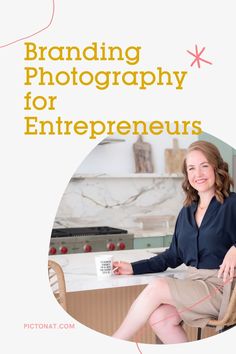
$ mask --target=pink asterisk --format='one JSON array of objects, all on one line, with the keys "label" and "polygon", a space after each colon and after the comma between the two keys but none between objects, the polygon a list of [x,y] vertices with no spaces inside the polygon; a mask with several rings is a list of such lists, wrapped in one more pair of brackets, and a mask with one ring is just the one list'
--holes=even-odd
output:
[{"label": "pink asterisk", "polygon": [[196,58],[194,60],[191,64],[192,67],[196,61],[199,69],[200,67],[200,61],[202,61],[208,64],[212,65],[212,63],[202,58],[201,59],[201,54],[204,52],[205,48],[204,46],[200,52],[198,52],[197,44],[196,46],[195,44],[195,49],[196,53],[195,54],[191,52],[188,49],[187,52]]}]

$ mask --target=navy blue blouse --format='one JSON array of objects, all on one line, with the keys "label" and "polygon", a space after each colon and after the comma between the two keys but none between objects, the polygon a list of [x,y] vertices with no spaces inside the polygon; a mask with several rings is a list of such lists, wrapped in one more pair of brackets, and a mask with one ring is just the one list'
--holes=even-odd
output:
[{"label": "navy blue blouse", "polygon": [[201,269],[218,269],[223,260],[226,253],[233,244],[236,248],[236,193],[233,192],[225,199],[223,205],[213,197],[206,211],[200,227],[197,226],[195,219],[195,214],[197,207],[197,203],[193,203],[188,207],[183,207],[180,212],[176,221],[175,230],[170,247],[164,252],[147,260],[143,260],[131,263],[134,274],[148,273],[165,271],[168,267],[175,268],[183,263],[188,266],[192,266]]}]

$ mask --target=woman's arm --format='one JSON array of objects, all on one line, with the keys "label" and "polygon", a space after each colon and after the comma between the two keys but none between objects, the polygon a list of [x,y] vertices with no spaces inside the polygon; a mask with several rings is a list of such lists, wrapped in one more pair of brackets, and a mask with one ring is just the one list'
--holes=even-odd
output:
[{"label": "woman's arm", "polygon": [[116,275],[129,275],[133,274],[133,270],[131,264],[127,262],[119,261],[121,262],[118,261],[114,262],[113,263],[113,273]]},{"label": "woman's arm", "polygon": [[136,262],[131,263],[133,271],[133,274],[154,273],[161,272],[165,271],[168,267],[173,268],[177,267],[183,263],[183,261],[179,253],[178,246],[178,236],[181,231],[180,222],[183,218],[183,207],[177,218],[174,232],[170,246],[167,250],[162,253],[158,255],[145,260],[141,260]]},{"label": "woman's arm", "polygon": [[236,266],[236,211],[236,194],[232,192],[229,198],[228,196],[227,200],[228,204],[227,213],[225,213],[225,219],[224,221],[227,227],[227,232],[231,237],[232,245],[227,252],[224,257],[222,264],[220,265],[220,269],[218,273],[218,277],[222,277],[224,282],[228,280],[233,281],[234,273]]},{"label": "woman's arm", "polygon": [[135,274],[154,273],[161,272],[165,271],[168,267],[175,268],[184,262],[182,260],[179,256],[178,248],[177,243],[178,245],[178,227],[177,227],[180,214],[179,215],[176,222],[175,229],[171,244],[169,248],[164,252],[156,256],[138,261],[130,263],[126,262],[113,262],[113,270],[114,274],[118,275],[129,274]]},{"label": "woman's arm", "polygon": [[219,278],[222,277],[224,282],[225,282],[228,280],[230,280],[232,282],[234,278],[234,273],[236,266],[236,247],[234,244],[228,251],[225,256],[223,262],[220,266],[220,271],[219,269],[218,276]]},{"label": "woman's arm", "polygon": [[183,263],[183,261],[179,254],[178,247],[178,235],[181,231],[179,226],[179,222],[182,218],[182,209],[179,214],[176,221],[174,233],[170,246],[167,250],[160,254],[151,258],[138,261],[130,263],[121,261],[122,262],[113,262],[113,273],[117,275],[141,274],[162,272],[166,270],[168,267],[173,268],[177,267]]},{"label": "woman's arm", "polygon": [[184,262],[178,258],[175,243],[175,237],[174,235],[171,245],[169,249],[159,255],[149,258],[151,259],[146,259],[130,263],[122,261],[118,262],[119,261],[113,262],[113,273],[117,275],[127,275],[136,274],[153,273],[165,271],[168,267],[175,268]]}]

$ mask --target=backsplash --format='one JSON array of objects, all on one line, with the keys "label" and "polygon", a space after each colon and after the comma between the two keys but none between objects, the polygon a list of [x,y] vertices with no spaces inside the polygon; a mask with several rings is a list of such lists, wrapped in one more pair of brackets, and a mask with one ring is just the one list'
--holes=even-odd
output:
[{"label": "backsplash", "polygon": [[183,194],[181,186],[182,181],[182,177],[178,176],[159,176],[152,174],[135,174],[124,176],[92,175],[86,176],[80,175],[73,177],[64,193],[56,215],[54,227],[95,226],[109,226],[128,229],[129,231],[134,232],[136,236],[141,235],[164,235],[172,233],[175,221],[183,202]]}]

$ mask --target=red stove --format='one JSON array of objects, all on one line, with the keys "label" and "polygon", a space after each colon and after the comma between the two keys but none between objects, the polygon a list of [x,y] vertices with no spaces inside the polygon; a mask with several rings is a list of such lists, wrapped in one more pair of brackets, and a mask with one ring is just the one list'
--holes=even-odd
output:
[{"label": "red stove", "polygon": [[130,249],[134,249],[134,235],[130,233],[126,230],[104,226],[93,227],[87,227],[65,228],[56,228],[52,230],[49,251],[49,255],[93,252],[108,251]]}]

